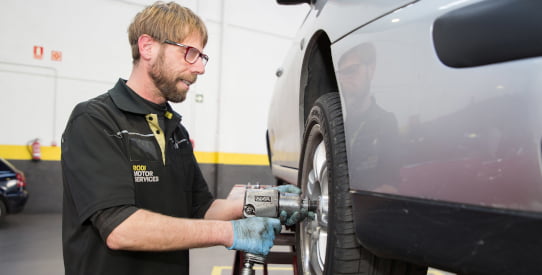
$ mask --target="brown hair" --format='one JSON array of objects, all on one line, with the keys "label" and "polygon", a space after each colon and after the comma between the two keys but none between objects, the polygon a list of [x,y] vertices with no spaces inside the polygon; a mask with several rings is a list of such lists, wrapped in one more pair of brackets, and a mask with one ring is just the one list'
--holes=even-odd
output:
[{"label": "brown hair", "polygon": [[167,39],[172,40],[177,42],[181,42],[189,36],[195,34],[200,36],[205,47],[208,37],[206,26],[200,18],[189,9],[173,2],[165,3],[161,1],[157,1],[137,14],[128,29],[128,37],[132,50],[133,63],[135,63],[139,60],[140,56],[138,44],[138,40],[141,35],[146,34],[150,36],[157,41],[162,42]]}]

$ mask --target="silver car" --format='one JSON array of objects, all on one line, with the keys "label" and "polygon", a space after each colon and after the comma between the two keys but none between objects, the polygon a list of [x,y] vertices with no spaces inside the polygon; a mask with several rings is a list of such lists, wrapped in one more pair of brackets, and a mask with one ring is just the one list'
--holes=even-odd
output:
[{"label": "silver car", "polygon": [[541,165],[542,117],[542,0],[277,0],[282,4],[309,4],[311,8],[304,21],[282,67],[277,72],[277,81],[269,113],[267,140],[273,174],[280,183],[300,184],[304,197],[320,202],[315,218],[297,225],[297,247],[299,274],[426,274],[428,266],[463,274],[542,274],[542,179]]}]

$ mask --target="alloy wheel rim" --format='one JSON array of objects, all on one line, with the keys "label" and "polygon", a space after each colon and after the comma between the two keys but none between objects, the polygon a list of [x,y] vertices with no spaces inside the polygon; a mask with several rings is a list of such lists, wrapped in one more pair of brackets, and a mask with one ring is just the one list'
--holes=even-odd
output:
[{"label": "alloy wheel rim", "polygon": [[315,274],[322,274],[324,269],[327,245],[328,225],[329,194],[328,189],[328,173],[326,151],[324,142],[321,138],[315,141],[316,145],[311,153],[310,164],[310,169],[305,181],[304,198],[312,200],[317,200],[319,205],[314,220],[307,219],[299,225],[302,233],[300,237],[302,249],[302,261],[303,269],[306,273]]}]

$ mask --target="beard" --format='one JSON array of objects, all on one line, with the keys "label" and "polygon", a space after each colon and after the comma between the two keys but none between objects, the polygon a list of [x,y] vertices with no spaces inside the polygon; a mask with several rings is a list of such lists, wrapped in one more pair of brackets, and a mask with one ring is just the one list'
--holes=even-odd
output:
[{"label": "beard", "polygon": [[186,78],[175,76],[171,71],[167,69],[165,63],[164,53],[165,52],[161,51],[155,64],[153,64],[149,73],[149,74],[155,85],[158,89],[164,98],[168,101],[176,103],[183,102],[186,98],[187,93],[189,89],[183,88],[178,88],[177,84],[185,79],[191,81],[192,83],[195,82],[195,77],[190,77]]}]

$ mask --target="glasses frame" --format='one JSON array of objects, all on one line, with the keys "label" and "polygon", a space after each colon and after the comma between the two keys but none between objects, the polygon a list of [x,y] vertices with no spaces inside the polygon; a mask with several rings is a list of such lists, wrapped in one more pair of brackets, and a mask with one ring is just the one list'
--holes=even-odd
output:
[{"label": "glasses frame", "polygon": [[[167,39],[164,42],[164,43],[181,47],[186,48],[186,53],[185,51],[184,57],[185,61],[190,64],[193,64],[197,62],[198,58],[201,58],[204,66],[206,65],[209,59],[209,56],[205,54],[204,54],[198,49],[194,47],[175,42]],[[187,57],[189,52],[191,49],[195,49],[198,53],[198,56],[193,62],[189,61]]]}]

